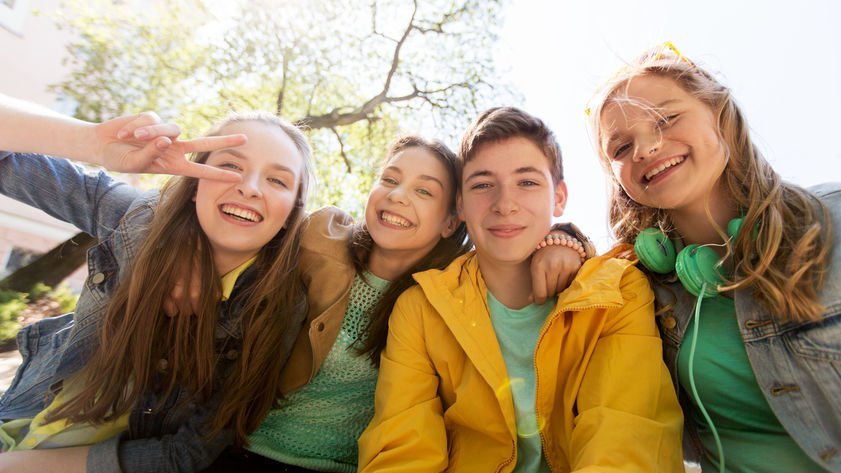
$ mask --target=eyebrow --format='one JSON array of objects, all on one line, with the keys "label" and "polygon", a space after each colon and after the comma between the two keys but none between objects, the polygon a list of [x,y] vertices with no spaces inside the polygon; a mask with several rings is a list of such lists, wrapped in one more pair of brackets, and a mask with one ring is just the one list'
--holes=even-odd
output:
[{"label": "eyebrow", "polygon": [[[423,180],[428,181],[432,181],[436,183],[443,189],[446,188],[440,179],[430,175],[422,174],[417,177]],[[398,173],[402,175],[403,173],[400,168],[396,166],[391,165],[384,168],[383,171],[390,170]]]},{"label": "eyebrow", "polygon": [[[231,148],[224,148],[226,149],[219,150],[216,154],[229,154],[242,160],[248,161],[248,156],[244,154],[238,150]],[[290,173],[294,176],[296,175],[295,171],[288,167],[279,163],[272,163],[269,167],[278,171]]]},{"label": "eyebrow", "polygon": [[[491,177],[495,174],[488,170],[477,170],[465,178],[465,183],[472,179],[480,177]],[[536,173],[541,175],[544,173],[536,168],[532,166],[526,166],[515,169],[514,174]]]}]

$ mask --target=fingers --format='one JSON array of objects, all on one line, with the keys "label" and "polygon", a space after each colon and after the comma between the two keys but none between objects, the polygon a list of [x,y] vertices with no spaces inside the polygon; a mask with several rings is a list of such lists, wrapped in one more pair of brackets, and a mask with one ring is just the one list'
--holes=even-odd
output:
[{"label": "fingers", "polygon": [[194,152],[212,151],[240,146],[247,142],[247,137],[242,134],[234,134],[232,135],[212,136],[183,141],[181,143],[185,153]]},{"label": "fingers", "polygon": [[175,139],[179,136],[181,131],[179,126],[170,123],[146,126],[145,126],[134,129],[132,133],[124,128],[121,132],[125,131],[127,136],[120,137],[121,139],[130,138],[145,140],[163,136]]},{"label": "fingers", "polygon": [[174,138],[180,135],[180,128],[176,125],[167,123],[163,123],[159,116],[153,112],[144,112],[133,116],[125,117],[118,119],[121,126],[117,131],[116,135],[118,139],[149,139],[161,136],[166,136]]},{"label": "fingers", "polygon": [[539,304],[543,304],[548,296],[549,280],[545,270],[539,265],[532,265],[531,269],[532,275],[532,298],[534,303]]},{"label": "fingers", "polygon": [[236,183],[241,181],[241,176],[237,173],[212,166],[204,164],[197,163],[190,161],[185,161],[183,166],[178,170],[177,174],[185,176],[216,181]]}]

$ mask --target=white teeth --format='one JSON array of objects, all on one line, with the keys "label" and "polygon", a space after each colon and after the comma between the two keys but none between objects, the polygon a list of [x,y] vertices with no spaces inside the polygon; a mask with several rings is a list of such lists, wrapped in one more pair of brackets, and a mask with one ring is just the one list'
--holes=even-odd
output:
[{"label": "white teeth", "polygon": [[228,204],[224,204],[221,208],[222,212],[228,215],[234,216],[239,218],[245,220],[253,222],[258,222],[262,220],[262,217],[257,213],[251,210],[246,209],[236,206]]},{"label": "white teeth", "polygon": [[671,167],[684,161],[685,158],[682,156],[678,156],[680,157],[673,158],[660,164],[658,167],[650,171],[644,176],[646,180],[650,180],[657,175],[662,172]]},{"label": "white teeth", "polygon": [[407,220],[403,218],[396,215],[390,214],[382,211],[381,216],[382,220],[388,223],[399,226],[404,227],[408,227],[412,224]]}]

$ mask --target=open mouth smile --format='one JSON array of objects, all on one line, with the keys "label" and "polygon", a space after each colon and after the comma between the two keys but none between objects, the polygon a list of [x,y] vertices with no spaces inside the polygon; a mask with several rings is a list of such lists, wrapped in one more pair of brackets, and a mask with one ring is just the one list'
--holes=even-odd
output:
[{"label": "open mouth smile", "polygon": [[411,222],[403,217],[386,211],[383,211],[379,213],[380,220],[392,226],[403,228],[408,228],[412,226]]},{"label": "open mouth smile", "polygon": [[678,157],[671,158],[662,162],[656,167],[650,170],[644,175],[643,180],[644,183],[648,183],[661,174],[666,171],[680,164],[685,161],[686,157],[684,156],[676,156]]},{"label": "open mouth smile", "polygon": [[220,207],[220,211],[224,214],[233,218],[238,221],[247,222],[258,223],[263,220],[263,216],[253,210],[231,204],[222,204]]}]

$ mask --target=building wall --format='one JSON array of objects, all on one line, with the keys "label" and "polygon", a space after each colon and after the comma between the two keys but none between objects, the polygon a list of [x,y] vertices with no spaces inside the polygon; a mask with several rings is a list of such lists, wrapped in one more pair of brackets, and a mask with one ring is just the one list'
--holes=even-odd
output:
[{"label": "building wall", "polygon": [[[51,16],[60,6],[60,0],[0,0],[0,63],[4,68],[4,73],[0,75],[0,93],[37,103],[55,110],[62,111],[56,95],[48,90],[48,85],[59,82],[67,73],[61,63],[69,36],[55,27]],[[0,278],[11,272],[8,265],[20,262],[22,256],[44,253],[78,232],[73,226],[52,218],[41,212],[0,195]],[[86,275],[86,268],[81,268],[66,281],[73,289],[80,289]],[[37,9],[39,14],[32,14]]]}]

